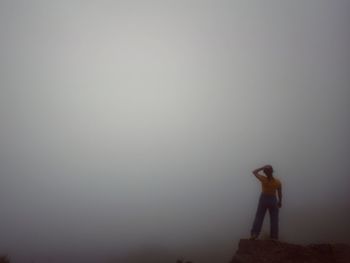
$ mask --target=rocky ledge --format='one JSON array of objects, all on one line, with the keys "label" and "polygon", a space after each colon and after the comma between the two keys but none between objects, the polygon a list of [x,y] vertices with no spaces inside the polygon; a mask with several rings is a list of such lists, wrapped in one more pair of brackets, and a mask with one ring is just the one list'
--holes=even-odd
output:
[{"label": "rocky ledge", "polygon": [[305,246],[276,241],[264,240],[255,240],[241,239],[239,243],[239,247],[232,260],[231,263],[350,263],[350,246],[343,244],[314,244]]}]

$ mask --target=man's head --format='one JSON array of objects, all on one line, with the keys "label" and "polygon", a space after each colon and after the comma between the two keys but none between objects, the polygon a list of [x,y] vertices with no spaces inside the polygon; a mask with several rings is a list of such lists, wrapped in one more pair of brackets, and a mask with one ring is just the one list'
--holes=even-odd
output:
[{"label": "man's head", "polygon": [[270,165],[266,165],[263,170],[263,171],[267,177],[271,178],[272,176],[273,178],[273,167]]}]

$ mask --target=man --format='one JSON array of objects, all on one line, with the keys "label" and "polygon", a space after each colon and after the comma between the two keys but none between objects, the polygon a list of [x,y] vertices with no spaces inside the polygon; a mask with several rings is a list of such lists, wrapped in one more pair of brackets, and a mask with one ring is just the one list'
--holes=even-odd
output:
[{"label": "man", "polygon": [[[270,238],[274,240],[278,240],[278,219],[279,209],[282,205],[282,190],[281,183],[278,179],[273,176],[273,169],[271,165],[266,165],[257,169],[252,172],[258,180],[260,180],[262,187],[262,192],[260,196],[259,202],[255,218],[251,232],[251,239],[255,239],[259,236],[263,222],[265,214],[267,209],[269,210],[270,218]],[[276,195],[276,191],[278,194],[278,200]],[[259,172],[263,171],[264,175]]]}]

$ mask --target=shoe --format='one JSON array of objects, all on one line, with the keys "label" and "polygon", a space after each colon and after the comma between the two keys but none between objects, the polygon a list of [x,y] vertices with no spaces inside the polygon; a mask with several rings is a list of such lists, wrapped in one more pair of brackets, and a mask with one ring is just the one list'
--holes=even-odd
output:
[{"label": "shoe", "polygon": [[250,238],[250,240],[256,240],[258,237],[258,235],[254,234],[252,234]]}]

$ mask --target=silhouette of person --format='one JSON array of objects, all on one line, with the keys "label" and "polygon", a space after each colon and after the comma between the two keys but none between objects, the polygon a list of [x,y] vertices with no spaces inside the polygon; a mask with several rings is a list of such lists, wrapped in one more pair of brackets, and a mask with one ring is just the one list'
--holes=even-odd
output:
[{"label": "silhouette of person", "polygon": [[[262,192],[259,199],[258,207],[256,213],[255,218],[251,232],[251,239],[253,240],[257,238],[260,234],[264,218],[267,210],[269,210],[270,218],[270,238],[274,240],[278,240],[279,223],[279,219],[278,217],[279,213],[279,209],[282,205],[282,187],[281,183],[278,179],[273,176],[273,167],[270,165],[266,165],[262,167],[257,169],[252,172],[255,176],[261,183],[262,187]],[[278,194],[278,200],[276,195],[276,191]],[[263,171],[264,175],[259,172]]]}]

